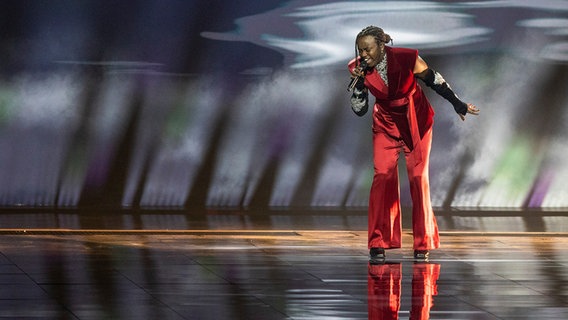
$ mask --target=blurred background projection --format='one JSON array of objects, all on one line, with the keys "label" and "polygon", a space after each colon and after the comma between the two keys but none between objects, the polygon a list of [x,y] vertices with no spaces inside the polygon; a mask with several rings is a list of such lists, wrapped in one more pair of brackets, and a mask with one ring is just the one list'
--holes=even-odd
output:
[{"label": "blurred background projection", "polygon": [[[422,57],[449,80],[461,97],[481,107],[482,113],[461,123],[449,104],[427,89],[436,112],[435,135],[430,169],[433,206],[447,208],[556,210],[568,207],[568,143],[568,1],[315,1],[223,1],[139,0],[25,1],[5,0],[0,5],[1,42],[0,79],[0,207],[83,208],[104,206],[111,208],[349,208],[366,207],[372,174],[370,116],[359,118],[349,109],[347,62],[354,57],[354,37],[365,25],[378,25],[394,38],[394,46],[418,48]],[[410,204],[405,175],[400,179],[404,205]]]}]

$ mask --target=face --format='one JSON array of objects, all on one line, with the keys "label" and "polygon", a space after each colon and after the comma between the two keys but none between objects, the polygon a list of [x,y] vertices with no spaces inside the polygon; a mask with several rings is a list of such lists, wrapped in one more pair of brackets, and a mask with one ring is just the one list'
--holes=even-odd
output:
[{"label": "face", "polygon": [[378,44],[373,36],[363,36],[357,40],[357,44],[359,52],[359,54],[363,60],[365,60],[370,68],[374,67],[381,61],[382,57],[383,49],[383,45]]}]

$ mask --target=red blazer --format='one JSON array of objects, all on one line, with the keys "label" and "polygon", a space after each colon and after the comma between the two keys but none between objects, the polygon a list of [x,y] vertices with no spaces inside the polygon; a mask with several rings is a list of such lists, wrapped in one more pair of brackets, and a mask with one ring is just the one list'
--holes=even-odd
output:
[{"label": "red blazer", "polygon": [[[400,137],[411,150],[416,142],[411,138],[419,132],[421,138],[433,125],[434,110],[418,84],[413,72],[414,66],[419,53],[416,49],[398,48],[384,46],[387,54],[387,76],[389,84],[387,88],[378,73],[374,68],[368,71],[365,80],[365,85],[376,99],[373,114],[373,131],[389,134],[397,134],[390,129],[393,125],[397,127]],[[410,105],[414,106],[415,124],[408,109]],[[349,62],[348,67],[352,70],[355,66],[355,58]]]}]

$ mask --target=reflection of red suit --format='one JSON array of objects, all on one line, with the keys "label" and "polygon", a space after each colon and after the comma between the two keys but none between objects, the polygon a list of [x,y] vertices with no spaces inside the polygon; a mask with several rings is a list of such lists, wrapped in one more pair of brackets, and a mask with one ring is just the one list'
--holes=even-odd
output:
[{"label": "reflection of red suit", "polygon": [[[417,50],[385,46],[387,57],[387,68],[388,88],[375,69],[366,74],[365,85],[376,99],[373,110],[373,139],[374,175],[370,195],[369,208],[368,247],[389,248],[401,248],[401,218],[400,195],[397,164],[400,148],[404,150],[412,200],[412,219],[414,240],[413,249],[418,250],[429,250],[439,247],[438,228],[431,205],[429,188],[428,167],[432,136],[432,128],[434,112],[426,97],[416,82],[413,71],[418,54]],[[350,70],[355,67],[355,59],[349,63]]]},{"label": "reflection of red suit", "polygon": [[398,314],[400,306],[401,282],[401,264],[389,264],[373,265],[369,264],[368,281],[368,315],[369,320],[394,320],[398,319]]},{"label": "reflection of red suit", "polygon": [[410,320],[424,320],[429,319],[430,310],[434,304],[433,301],[433,296],[437,296],[437,282],[440,272],[440,264],[413,264],[412,295],[412,305],[410,315]]},{"label": "reflection of red suit", "polygon": [[[402,264],[393,264],[369,265],[368,280],[368,320],[397,320],[400,307]],[[440,272],[440,264],[413,264],[412,293],[412,304],[410,314],[410,320],[425,320],[429,319],[430,311],[433,305],[433,296],[437,295],[437,282]]]}]

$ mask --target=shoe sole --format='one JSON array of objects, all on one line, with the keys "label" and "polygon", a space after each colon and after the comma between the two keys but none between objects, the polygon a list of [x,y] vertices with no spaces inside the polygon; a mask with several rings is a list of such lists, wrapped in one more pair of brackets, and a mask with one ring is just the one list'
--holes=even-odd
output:
[{"label": "shoe sole", "polygon": [[383,258],[369,258],[369,263],[372,264],[384,264],[386,260],[386,257],[381,257]]}]

